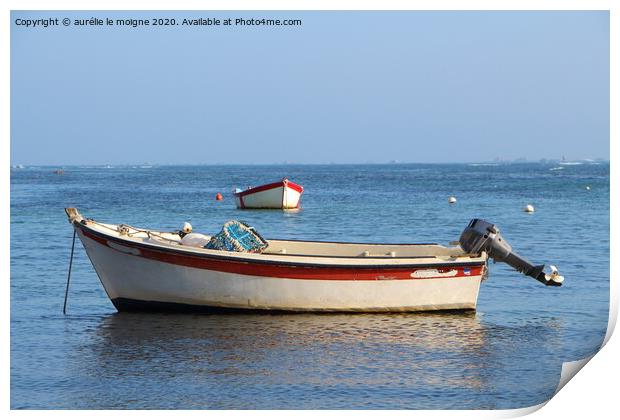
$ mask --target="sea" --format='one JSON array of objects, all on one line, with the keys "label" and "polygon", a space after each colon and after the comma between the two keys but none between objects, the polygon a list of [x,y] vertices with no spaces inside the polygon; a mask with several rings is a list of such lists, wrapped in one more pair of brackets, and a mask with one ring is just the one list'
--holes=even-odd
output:
[{"label": "sea", "polygon": [[[608,326],[610,267],[610,167],[608,162],[571,162],[454,164],[276,165],[163,166],[159,165],[85,166],[45,167],[17,167],[10,170],[10,405],[12,409],[504,409],[528,407],[551,399],[558,385],[562,363],[592,356],[601,346]],[[197,233],[216,234],[227,220],[246,220],[265,238],[400,243],[435,242],[446,244],[456,240],[472,218],[483,218],[496,224],[515,251],[536,263],[555,264],[566,279],[562,288],[547,287],[503,264],[490,262],[490,277],[482,284],[476,313],[310,314],[269,314],[241,313],[215,314],[117,313],[106,295],[79,241],[76,245],[65,316],[62,312],[73,233],[63,208],[76,206],[83,215],[99,221],[174,231],[189,221]],[[236,210],[231,190],[276,181],[285,177],[305,187],[300,211]],[[533,214],[522,211],[527,204],[535,206]],[[447,203],[450,196],[456,197],[456,204]]]}]

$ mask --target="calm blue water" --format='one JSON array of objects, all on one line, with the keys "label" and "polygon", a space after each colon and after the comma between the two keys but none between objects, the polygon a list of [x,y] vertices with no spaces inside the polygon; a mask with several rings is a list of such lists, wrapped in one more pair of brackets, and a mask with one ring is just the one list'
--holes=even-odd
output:
[{"label": "calm blue water", "polygon": [[[432,408],[516,408],[537,404],[551,397],[557,385],[562,362],[583,358],[598,351],[607,327],[609,299],[609,164],[584,164],[553,171],[551,164],[516,164],[492,166],[395,164],[391,165],[235,166],[125,167],[119,168],[67,167],[63,175],[55,175],[52,168],[24,168],[11,171],[11,407],[36,409],[113,408],[254,408],[258,409],[363,408],[427,409]],[[563,288],[547,288],[501,264],[490,265],[490,278],[482,285],[476,314],[247,315],[118,314],[109,302],[80,244],[76,246],[67,316],[61,315],[72,231],[62,208],[75,205],[84,215],[98,220],[171,230],[190,220],[195,230],[213,234],[229,219],[247,220],[265,237],[327,240],[446,243],[456,239],[472,217],[483,217],[498,224],[516,251],[536,262],[555,263],[566,278]],[[286,175],[305,187],[301,212],[236,211],[230,192],[234,188],[274,181]],[[532,215],[520,211],[529,202],[537,208]],[[450,194],[459,198],[456,206],[446,203]],[[226,196],[222,203],[213,199],[220,190]]]}]

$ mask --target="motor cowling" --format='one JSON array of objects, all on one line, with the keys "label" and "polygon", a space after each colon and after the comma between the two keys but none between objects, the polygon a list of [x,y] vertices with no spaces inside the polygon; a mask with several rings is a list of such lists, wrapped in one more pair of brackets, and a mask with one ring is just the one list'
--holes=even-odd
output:
[{"label": "motor cowling", "polygon": [[479,254],[484,251],[497,262],[503,262],[513,267],[518,271],[535,279],[548,286],[561,286],[564,279],[558,272],[557,268],[551,264],[549,274],[545,273],[545,265],[534,265],[513,251],[511,246],[502,236],[497,226],[482,219],[472,219],[460,236],[459,243],[462,249],[469,254]]}]

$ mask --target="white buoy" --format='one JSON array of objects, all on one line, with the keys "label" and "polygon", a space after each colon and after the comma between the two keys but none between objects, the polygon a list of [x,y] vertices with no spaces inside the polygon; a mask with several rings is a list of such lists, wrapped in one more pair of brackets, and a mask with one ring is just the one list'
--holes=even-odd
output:
[{"label": "white buoy", "polygon": [[457,201],[456,197],[452,196],[450,196],[448,200],[449,203],[452,204],[456,203]]},{"label": "white buoy", "polygon": [[192,227],[190,223],[186,222],[184,222],[182,230],[184,233],[188,234],[192,232]]},{"label": "white buoy", "polygon": [[587,191],[591,190],[591,188],[588,184],[588,186],[586,186],[586,190],[589,190]]},{"label": "white buoy", "polygon": [[535,210],[533,205],[529,204],[528,204],[524,207],[523,211],[529,213],[533,213]]}]

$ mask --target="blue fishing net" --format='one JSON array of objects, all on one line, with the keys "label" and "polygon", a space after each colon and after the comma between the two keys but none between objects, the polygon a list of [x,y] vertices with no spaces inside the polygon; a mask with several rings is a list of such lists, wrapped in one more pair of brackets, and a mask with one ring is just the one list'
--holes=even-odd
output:
[{"label": "blue fishing net", "polygon": [[230,251],[237,252],[261,253],[268,245],[267,241],[263,239],[261,235],[256,232],[254,228],[241,221],[232,220],[225,223],[219,233],[211,237],[211,238],[204,248],[209,249]]}]

